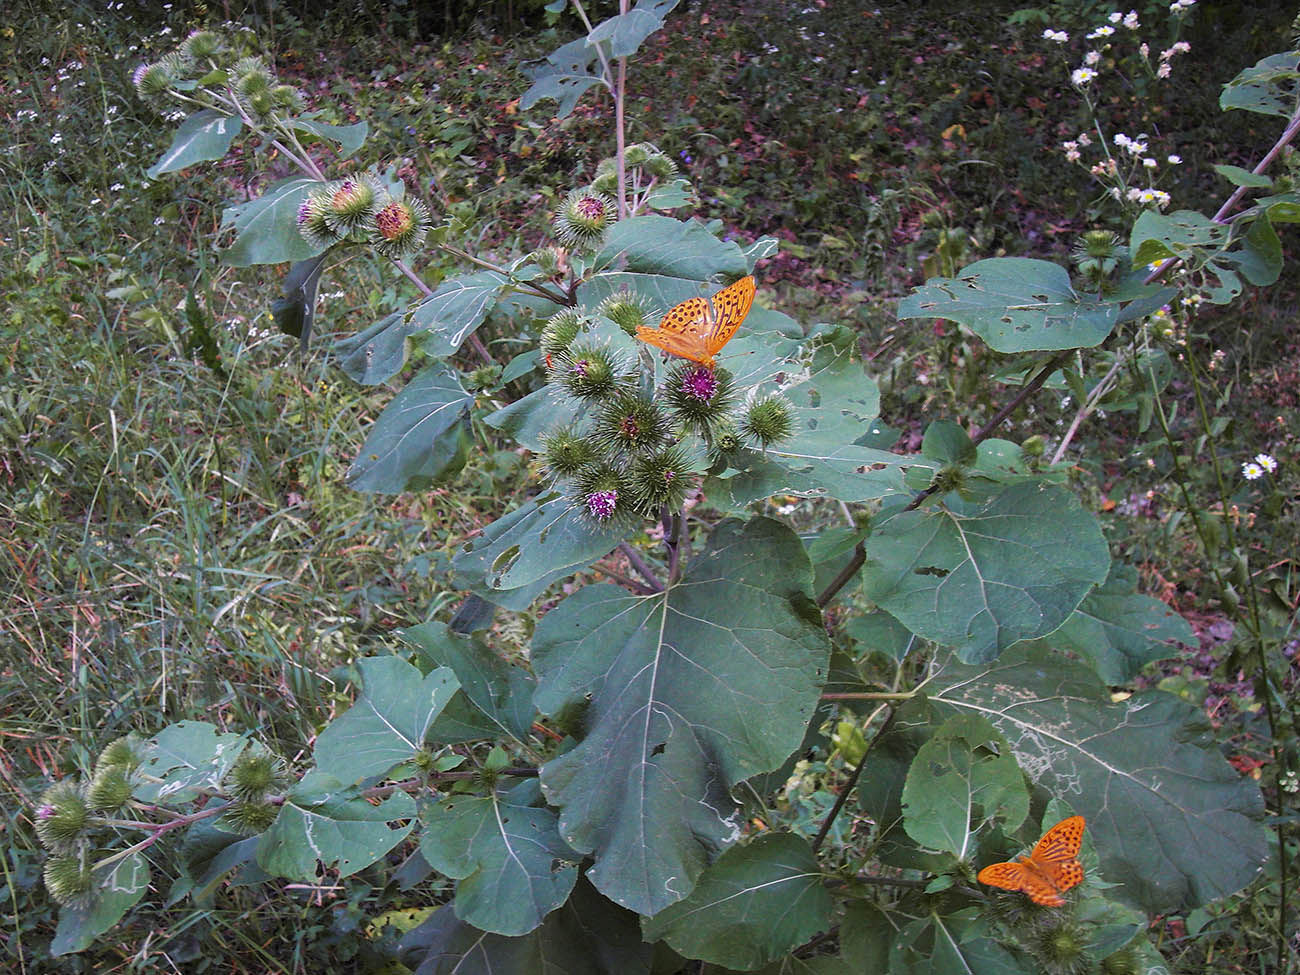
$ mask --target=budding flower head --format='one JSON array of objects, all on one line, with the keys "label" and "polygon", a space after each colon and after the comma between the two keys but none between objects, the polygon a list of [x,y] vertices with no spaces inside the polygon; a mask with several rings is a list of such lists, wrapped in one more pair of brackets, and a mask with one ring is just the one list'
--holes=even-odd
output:
[{"label": "budding flower head", "polygon": [[565,390],[576,398],[587,400],[600,400],[613,395],[617,390],[619,377],[613,358],[607,349],[589,342],[576,344],[570,348],[567,357],[554,366],[556,377]]},{"label": "budding flower head", "polygon": [[199,60],[211,59],[222,51],[224,44],[221,36],[217,32],[206,30],[196,30],[190,34],[180,46],[180,50],[186,57]]},{"label": "budding flower head", "polygon": [[539,345],[543,354],[548,357],[566,357],[570,348],[582,328],[583,320],[573,309],[565,309],[548,319],[541,332]]},{"label": "budding flower head", "polygon": [[616,208],[613,200],[608,196],[590,189],[570,191],[554,218],[554,229],[557,237],[565,246],[579,246],[594,249],[602,240],[607,229],[616,220]]},{"label": "budding flower head", "polygon": [[297,87],[286,84],[275,85],[270,93],[275,107],[291,112],[299,112],[305,107],[305,101],[301,91]]},{"label": "budding flower head", "polygon": [[236,79],[235,88],[237,92],[247,98],[269,92],[275,81],[274,77],[261,60],[256,57],[242,58],[232,67],[231,76]]},{"label": "budding flower head", "polygon": [[594,460],[594,448],[588,439],[578,435],[574,428],[565,428],[550,435],[543,440],[544,459],[547,466],[558,477],[571,477],[576,475]]},{"label": "budding flower head", "polygon": [[615,468],[602,466],[592,466],[582,472],[578,486],[578,497],[580,508],[588,518],[602,526],[631,512],[628,502],[629,489],[622,473]]},{"label": "budding flower head", "polygon": [[403,259],[415,253],[423,243],[429,227],[429,210],[421,201],[413,200],[389,200],[375,211],[370,227],[370,240],[379,252],[393,259]]},{"label": "budding flower head", "polygon": [[51,898],[57,903],[65,906],[84,902],[88,898],[93,886],[93,879],[91,867],[81,855],[52,856],[46,861],[43,873],[45,886]]},{"label": "budding flower head", "polygon": [[786,440],[792,435],[794,426],[793,412],[788,402],[778,395],[773,394],[755,400],[746,407],[742,423],[742,433],[765,449],[772,444]]},{"label": "budding flower head", "polygon": [[107,770],[117,768],[129,773],[133,771],[143,763],[144,757],[142,744],[136,736],[128,735],[117,739],[104,748],[95,765],[94,774],[99,775]]},{"label": "budding flower head", "polygon": [[325,189],[310,195],[300,204],[297,215],[297,224],[300,235],[313,247],[322,248],[327,247],[339,241],[341,236],[335,231],[331,216],[330,193]]},{"label": "budding flower head", "polygon": [[709,436],[715,425],[727,418],[729,410],[736,398],[731,372],[721,368],[714,370],[689,362],[681,362],[670,371],[664,387],[665,397],[673,414],[688,428]]},{"label": "budding flower head", "polygon": [[674,160],[661,152],[656,152],[649,157],[644,166],[645,171],[662,182],[674,178],[677,173],[677,166]]},{"label": "budding flower head", "polygon": [[129,803],[133,790],[129,775],[123,768],[114,766],[98,771],[92,779],[87,795],[89,808],[111,815],[119,811]]},{"label": "budding flower head", "polygon": [[660,451],[653,455],[637,457],[627,475],[633,491],[633,505],[643,514],[653,517],[665,506],[672,510],[680,509],[694,483],[693,470],[685,453],[680,447],[672,446]]},{"label": "budding flower head", "polygon": [[563,272],[563,253],[561,249],[554,247],[544,247],[536,250],[529,255],[529,260],[536,264],[545,276],[552,278],[559,277]]},{"label": "budding flower head", "polygon": [[225,786],[238,802],[261,803],[273,792],[283,787],[286,780],[286,772],[283,760],[256,743],[251,743],[240,755],[226,775]]},{"label": "budding flower head", "polygon": [[1046,971],[1063,975],[1075,975],[1091,969],[1091,962],[1086,953],[1089,939],[1085,930],[1075,921],[1067,919],[1046,927],[1037,934],[1030,947],[1043,964]]},{"label": "budding flower head", "polygon": [[65,779],[48,788],[43,794],[38,804],[35,825],[35,830],[40,841],[51,852],[62,854],[71,853],[86,831],[90,816],[81,784],[70,779]]},{"label": "budding flower head", "polygon": [[371,174],[367,174],[334,182],[326,190],[328,204],[327,219],[335,232],[341,234],[364,226],[372,217],[384,192],[383,188]]},{"label": "budding flower head", "polygon": [[598,412],[592,433],[592,439],[599,449],[608,453],[643,453],[657,449],[663,441],[667,433],[666,417],[652,400],[638,393],[624,392],[605,401]]},{"label": "budding flower head", "polygon": [[263,833],[273,824],[278,815],[279,807],[268,802],[236,800],[228,805],[217,821],[218,827],[226,831],[248,836]]},{"label": "budding flower head", "polygon": [[608,296],[596,307],[596,314],[602,315],[614,322],[631,337],[636,334],[637,328],[649,324],[648,317],[650,313],[649,305],[638,295],[625,289],[623,289]]},{"label": "budding flower head", "polygon": [[169,91],[173,83],[174,79],[167,63],[163,62],[156,62],[151,64],[142,64],[135,69],[132,76],[132,84],[138,95],[145,98],[161,96]]}]

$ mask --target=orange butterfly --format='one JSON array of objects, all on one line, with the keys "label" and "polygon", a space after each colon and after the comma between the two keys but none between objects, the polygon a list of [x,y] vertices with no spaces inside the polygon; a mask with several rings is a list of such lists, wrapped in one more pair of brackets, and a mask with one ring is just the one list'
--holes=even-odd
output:
[{"label": "orange butterfly", "polygon": [[676,356],[694,361],[710,369],[714,368],[714,357],[734,335],[750,310],[755,293],[755,279],[749,274],[712,296],[711,302],[702,297],[693,297],[671,308],[664,316],[657,328],[638,326],[636,338]]},{"label": "orange butterfly", "polygon": [[1014,891],[1023,891],[1034,903],[1057,908],[1065,903],[1061,893],[1079,884],[1084,879],[1084,870],[1077,857],[1080,850],[1086,821],[1083,816],[1073,816],[1060,822],[1048,830],[1038,842],[1029,856],[1020,856],[1018,860],[991,864],[980,871],[976,879],[983,884]]}]

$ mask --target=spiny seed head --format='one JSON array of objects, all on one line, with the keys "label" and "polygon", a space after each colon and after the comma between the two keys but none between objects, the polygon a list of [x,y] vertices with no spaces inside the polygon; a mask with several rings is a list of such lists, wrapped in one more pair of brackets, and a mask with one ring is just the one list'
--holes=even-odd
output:
[{"label": "spiny seed head", "polygon": [[1114,257],[1121,244],[1120,238],[1111,232],[1104,230],[1092,230],[1082,234],[1074,249],[1074,255],[1076,259],[1090,258],[1101,259]]},{"label": "spiny seed head", "polygon": [[373,216],[370,229],[370,240],[379,252],[393,259],[403,259],[415,253],[423,243],[429,227],[429,210],[420,200],[390,200],[378,207]]},{"label": "spiny seed head", "polygon": [[258,58],[245,58],[236,63],[232,71],[232,77],[236,78],[235,90],[247,99],[256,95],[269,94],[275,82],[274,76]]},{"label": "spiny seed head", "polygon": [[195,30],[182,43],[180,49],[187,57],[198,60],[205,60],[213,58],[222,51],[224,45],[221,35],[213,31],[205,30]]},{"label": "spiny seed head", "polygon": [[616,220],[616,208],[613,200],[608,196],[590,189],[578,189],[570,192],[557,212],[553,223],[556,236],[565,246],[577,246],[593,249],[601,242],[608,228]]},{"label": "spiny seed head", "polygon": [[543,440],[544,459],[548,468],[558,477],[573,477],[593,461],[595,454],[594,448],[588,439],[579,435],[572,427],[554,432]]},{"label": "spiny seed head", "polygon": [[544,355],[552,357],[567,357],[570,347],[583,327],[583,319],[573,309],[566,309],[549,318],[543,327],[540,338],[540,348]]},{"label": "spiny seed head", "polygon": [[593,181],[592,186],[593,190],[604,195],[612,197],[616,195],[618,191],[618,180],[616,171],[612,170],[605,173],[598,173]]},{"label": "spiny seed head", "polygon": [[102,751],[95,765],[94,774],[98,775],[109,769],[118,768],[128,773],[133,771],[141,765],[144,759],[143,744],[135,735],[127,735],[112,742]]},{"label": "spiny seed head", "polygon": [[468,375],[466,382],[468,389],[476,391],[486,390],[496,386],[503,370],[500,365],[485,365],[477,368]]},{"label": "spiny seed head", "polygon": [[372,218],[375,211],[386,195],[382,186],[370,173],[330,183],[326,191],[328,206],[327,218],[336,232],[341,234],[366,225]]},{"label": "spiny seed head", "polygon": [[275,107],[282,110],[293,113],[301,111],[305,105],[305,100],[300,89],[294,86],[286,84],[275,85],[271,92]]},{"label": "spiny seed head", "polygon": [[1034,459],[1042,456],[1045,450],[1046,442],[1045,438],[1041,435],[1033,435],[1022,442],[1021,447],[1021,452],[1024,457],[1030,459]]},{"label": "spiny seed head", "polygon": [[624,155],[626,167],[643,166],[650,156],[650,151],[651,147],[644,143],[639,143],[626,147]]},{"label": "spiny seed head", "polygon": [[132,786],[129,774],[121,767],[110,767],[96,773],[92,779],[87,795],[89,808],[108,814],[115,814],[127,805],[132,795]]},{"label": "spiny seed head", "polygon": [[765,449],[772,444],[784,441],[792,435],[794,427],[793,411],[787,401],[777,394],[773,394],[753,400],[745,409],[742,424],[742,433]]},{"label": "spiny seed head", "polygon": [[1101,975],[1141,975],[1145,968],[1134,949],[1125,947],[1106,957],[1101,963]]},{"label": "spiny seed head", "polygon": [[262,91],[257,91],[247,96],[247,104],[250,111],[255,117],[264,120],[272,116],[276,108],[276,101],[270,89]]},{"label": "spiny seed head", "polygon": [[730,410],[735,400],[735,392],[732,374],[723,368],[712,370],[691,362],[681,362],[671,369],[665,383],[664,392],[671,411],[683,425],[706,436],[711,436],[716,426],[728,418]]},{"label": "spiny seed head", "polygon": [[278,815],[279,807],[268,802],[236,800],[228,805],[223,813],[218,819],[217,825],[224,830],[246,836],[263,833],[273,824]]},{"label": "spiny seed head", "polygon": [[569,394],[584,400],[601,400],[617,394],[619,382],[618,371],[609,350],[591,343],[578,343],[571,347],[567,356],[554,365],[560,383]]},{"label": "spiny seed head", "polygon": [[138,95],[145,98],[159,97],[169,91],[175,79],[165,62],[157,62],[149,64],[142,64],[135,69],[132,76],[132,84]]},{"label": "spiny seed head", "polygon": [[1044,928],[1033,939],[1030,948],[1043,964],[1046,970],[1054,975],[1081,975],[1091,967],[1091,962],[1086,953],[1088,941],[1087,934],[1079,924],[1070,919],[1063,919]]},{"label": "spiny seed head", "polygon": [[297,215],[297,223],[300,235],[314,247],[321,248],[330,246],[341,239],[340,234],[336,232],[331,216],[330,193],[322,188],[309,196],[300,204]]},{"label": "spiny seed head", "polygon": [[52,856],[46,861],[43,872],[45,886],[50,896],[56,903],[65,906],[81,903],[87,900],[93,887],[93,878],[90,864],[80,855],[69,855],[65,856]]},{"label": "spiny seed head", "polygon": [[635,335],[638,327],[648,324],[651,311],[649,304],[637,294],[625,289],[621,289],[605,298],[596,308],[596,313],[611,320],[630,336]]},{"label": "spiny seed head", "polygon": [[286,779],[286,772],[283,760],[267,751],[260,745],[254,743],[245,748],[227,774],[225,784],[230,793],[238,800],[248,803],[260,802],[273,792],[283,787]]},{"label": "spiny seed head", "polygon": [[545,276],[549,278],[555,278],[561,276],[564,267],[563,252],[559,247],[543,247],[532,252],[529,256],[529,260],[536,264]]},{"label": "spiny seed head", "polygon": [[644,516],[653,517],[665,506],[672,510],[680,510],[694,484],[694,472],[684,451],[674,445],[650,456],[635,459],[627,476],[633,491],[633,504]]},{"label": "spiny seed head", "polygon": [[71,853],[85,834],[90,817],[90,812],[81,783],[66,778],[49,788],[42,795],[37,807],[35,819],[35,830],[40,841],[51,852],[59,854]]},{"label": "spiny seed head", "polygon": [[650,156],[643,168],[652,176],[662,182],[669,180],[675,177],[677,173],[677,165],[670,157],[660,152],[656,152]]},{"label": "spiny seed head", "polygon": [[591,438],[600,450],[614,454],[631,453],[644,453],[656,450],[661,445],[667,434],[666,417],[651,399],[635,392],[622,392],[603,403],[596,417]]},{"label": "spiny seed head", "polygon": [[936,474],[932,483],[935,494],[941,496],[955,491],[959,492],[966,487],[966,473],[963,467],[956,464],[943,466]]},{"label": "spiny seed head", "polygon": [[744,446],[743,439],[729,420],[723,423],[719,429],[714,432],[713,439],[713,446],[717,453],[725,457],[739,452]]}]

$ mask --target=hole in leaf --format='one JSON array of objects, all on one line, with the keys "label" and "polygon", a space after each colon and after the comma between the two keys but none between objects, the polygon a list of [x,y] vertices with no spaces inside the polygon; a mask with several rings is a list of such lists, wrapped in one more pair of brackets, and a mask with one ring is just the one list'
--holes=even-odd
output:
[{"label": "hole in leaf", "polygon": [[937,566],[928,566],[914,570],[914,574],[921,575],[930,575],[942,578],[949,574],[949,569]]},{"label": "hole in leaf", "polygon": [[652,749],[650,753],[652,757],[662,754],[666,749],[666,742],[661,742]]}]

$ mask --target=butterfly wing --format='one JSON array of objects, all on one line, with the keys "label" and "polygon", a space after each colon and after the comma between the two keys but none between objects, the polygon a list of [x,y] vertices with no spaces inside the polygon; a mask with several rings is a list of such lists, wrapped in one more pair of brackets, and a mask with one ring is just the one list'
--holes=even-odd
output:
[{"label": "butterfly wing", "polygon": [[977,879],[980,883],[1008,890],[1019,891],[1023,889],[1029,874],[1020,862],[1008,861],[991,864],[982,869],[977,875]]},{"label": "butterfly wing", "polygon": [[707,339],[707,350],[710,356],[714,355],[722,349],[735,333],[749,312],[755,295],[755,280],[752,275],[748,275],[712,296],[712,302],[714,322]]},{"label": "butterfly wing", "polygon": [[705,338],[709,324],[710,306],[707,300],[701,297],[694,297],[678,304],[667,312],[657,327],[639,326],[636,333],[637,339],[675,355],[702,363],[707,356]]},{"label": "butterfly wing", "polygon": [[1042,873],[1059,891],[1065,891],[1081,883],[1084,877],[1083,867],[1076,857],[1080,851],[1085,825],[1084,816],[1074,816],[1060,822],[1047,831],[1034,848],[1031,857]]}]

